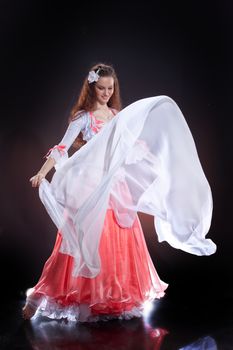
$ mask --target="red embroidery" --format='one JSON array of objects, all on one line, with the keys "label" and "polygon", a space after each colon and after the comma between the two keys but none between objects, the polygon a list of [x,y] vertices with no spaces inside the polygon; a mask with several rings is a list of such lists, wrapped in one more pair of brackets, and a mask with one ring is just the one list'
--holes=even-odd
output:
[{"label": "red embroidery", "polygon": [[96,119],[96,118],[92,112],[89,112],[91,117],[91,128],[94,132],[98,133],[96,132],[99,132],[102,127],[105,123],[105,121],[100,120]]},{"label": "red embroidery", "polygon": [[61,154],[62,155],[64,155],[65,151],[64,150],[66,147],[66,145],[55,145],[54,147],[49,149],[48,153],[43,157],[46,158],[50,155],[53,150],[57,149]]}]

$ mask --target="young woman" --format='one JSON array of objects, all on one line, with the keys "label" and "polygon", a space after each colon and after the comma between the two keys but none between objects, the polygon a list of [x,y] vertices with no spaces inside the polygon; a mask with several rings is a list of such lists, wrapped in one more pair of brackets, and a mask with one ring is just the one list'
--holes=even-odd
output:
[{"label": "young woman", "polygon": [[[205,238],[210,226],[212,214],[212,197],[210,187],[202,169],[191,133],[180,109],[172,99],[166,96],[151,97],[137,101],[121,110],[119,86],[117,77],[112,66],[98,64],[90,69],[77,102],[71,112],[70,124],[61,142],[49,150],[46,161],[38,173],[30,179],[33,187],[39,186],[39,195],[48,213],[58,228],[57,238],[53,252],[45,264],[41,277],[35,287],[28,294],[23,311],[23,317],[28,320],[37,312],[42,315],[57,319],[64,318],[75,321],[88,322],[115,318],[124,319],[141,316],[146,302],[163,297],[168,285],[159,278],[149,254],[137,213],[142,212],[154,216],[154,224],[159,241],[166,241],[173,247],[197,255],[209,255],[215,253],[216,247],[211,240]],[[69,158],[67,151],[73,143],[81,147]],[[50,183],[44,178],[54,165],[56,171]]]},{"label": "young woman", "polygon": [[[30,319],[38,309],[42,315],[58,319],[63,318],[80,321],[95,321],[100,319],[123,318],[127,319],[136,316],[140,316],[145,301],[162,297],[168,285],[160,280],[150,257],[139,220],[137,215],[131,227],[123,228],[117,222],[110,204],[106,214],[99,246],[99,253],[101,261],[101,270],[96,277],[90,278],[79,276],[73,277],[72,273],[74,262],[72,256],[65,254],[60,251],[62,240],[62,232],[58,231],[55,246],[51,255],[45,264],[41,277],[36,285],[28,296],[23,311],[23,318]],[[113,67],[105,64],[99,64],[91,68],[87,78],[84,82],[79,98],[72,110],[69,127],[59,145],[50,150],[46,161],[38,173],[31,178],[32,187],[38,187],[53,166],[60,166],[67,158],[67,151],[74,142],[78,147],[92,139],[106,123],[112,120],[121,108],[120,94],[118,80]]]}]

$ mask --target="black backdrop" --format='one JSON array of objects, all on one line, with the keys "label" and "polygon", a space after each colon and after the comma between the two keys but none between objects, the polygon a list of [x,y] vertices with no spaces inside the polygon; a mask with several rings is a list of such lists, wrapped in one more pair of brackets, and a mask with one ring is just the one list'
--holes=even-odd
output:
[{"label": "black backdrop", "polygon": [[158,244],[152,218],[143,214],[140,215],[148,247],[158,272],[162,279],[170,284],[169,293],[182,298],[194,297],[198,299],[230,297],[233,293],[232,276],[233,241],[231,205],[232,156],[231,152],[232,114],[231,110],[233,39],[232,24],[233,8],[232,1],[200,1],[174,2],[158,1],[137,3],[124,1],[87,3],[74,6],[68,1],[57,4],[47,1],[0,1],[1,53],[1,161],[1,200],[0,241],[1,292],[5,296],[21,297],[25,290],[37,282],[44,264],[52,250],[55,238],[56,229],[39,200],[37,190],[31,188],[29,179],[42,165],[44,155],[50,147],[59,142],[66,128],[69,111],[77,96],[88,68],[94,63],[101,61],[113,64],[119,76],[124,107],[140,98],[164,94],[170,96],[177,102],[184,114],[193,135],[204,171],[212,189],[214,205],[212,225],[208,235],[218,245],[217,253],[209,257],[197,257],[172,248],[165,243]]}]

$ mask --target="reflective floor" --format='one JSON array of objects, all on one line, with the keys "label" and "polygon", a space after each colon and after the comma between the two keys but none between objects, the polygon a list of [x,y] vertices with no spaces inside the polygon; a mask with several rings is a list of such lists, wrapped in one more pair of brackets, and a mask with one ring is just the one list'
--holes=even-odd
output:
[{"label": "reflective floor", "polygon": [[68,323],[64,321],[56,321],[40,317],[30,321],[23,321],[21,317],[21,310],[24,300],[16,300],[6,303],[1,308],[0,339],[0,350],[30,349],[37,350],[92,350],[96,349],[107,350],[124,350],[128,349],[141,350],[218,350],[228,350],[233,349],[233,299],[220,300],[215,303],[205,300],[194,302],[183,302],[176,298],[166,297],[161,300],[154,302],[146,308],[143,319],[134,319],[127,321],[113,321],[85,324]]}]

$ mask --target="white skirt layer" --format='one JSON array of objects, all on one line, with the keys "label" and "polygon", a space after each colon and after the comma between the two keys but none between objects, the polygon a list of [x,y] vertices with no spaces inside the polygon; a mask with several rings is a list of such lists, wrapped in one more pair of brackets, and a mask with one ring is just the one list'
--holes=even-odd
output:
[{"label": "white skirt layer", "polygon": [[90,322],[107,321],[116,319],[121,320],[129,320],[136,317],[138,318],[143,317],[144,309],[143,305],[140,307],[134,307],[129,311],[124,311],[120,314],[107,314],[102,315],[100,314],[96,315],[92,314],[90,306],[86,304],[75,304],[67,306],[60,306],[57,301],[47,296],[42,296],[44,297],[39,298],[37,302],[28,300],[28,302],[32,307],[38,309],[33,317],[35,318],[39,316],[43,316],[52,319],[60,320],[65,319],[68,321],[77,322]]},{"label": "white skirt layer", "polygon": [[217,250],[211,239],[205,239],[211,224],[213,205],[211,189],[201,166],[193,138],[182,112],[174,101],[166,96],[157,96],[143,99],[135,102],[124,109],[114,118],[102,128],[100,132],[68,159],[56,171],[50,184],[44,179],[39,188],[40,198],[54,223],[64,236],[61,251],[74,257],[75,261],[74,276],[95,277],[100,271],[100,260],[98,248],[106,211],[109,206],[113,209],[118,223],[121,227],[130,227],[134,221],[137,212],[143,212],[154,216],[154,223],[159,242],[166,241],[173,247],[197,255],[211,255]]}]

